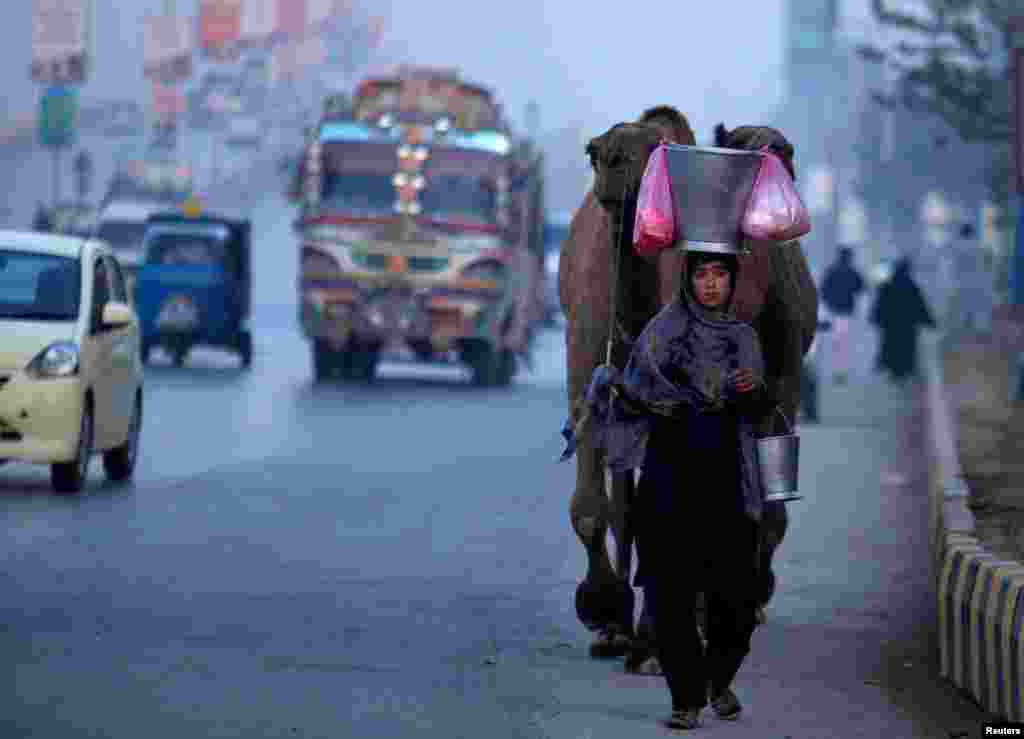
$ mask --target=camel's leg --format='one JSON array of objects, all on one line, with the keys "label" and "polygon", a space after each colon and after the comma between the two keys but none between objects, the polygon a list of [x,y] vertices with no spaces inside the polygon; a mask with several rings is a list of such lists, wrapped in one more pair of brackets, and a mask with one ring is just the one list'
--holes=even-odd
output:
[{"label": "camel's leg", "polygon": [[610,523],[615,545],[615,569],[617,577],[626,585],[628,595],[622,604],[622,612],[619,625],[626,635],[632,638],[635,600],[631,583],[634,539],[634,533],[630,511],[635,495],[635,478],[631,471],[627,473],[608,473],[606,480],[607,487],[610,497]]},{"label": "camel's leg", "polygon": [[604,460],[588,441],[582,441],[577,449],[577,485],[570,508],[573,527],[587,552],[588,568],[584,580],[578,585],[576,593],[576,610],[578,618],[589,629],[598,633],[590,649],[591,655],[598,658],[622,656],[628,648],[632,607],[632,591],[627,582],[621,579],[613,568],[606,541],[611,513],[604,482]]}]

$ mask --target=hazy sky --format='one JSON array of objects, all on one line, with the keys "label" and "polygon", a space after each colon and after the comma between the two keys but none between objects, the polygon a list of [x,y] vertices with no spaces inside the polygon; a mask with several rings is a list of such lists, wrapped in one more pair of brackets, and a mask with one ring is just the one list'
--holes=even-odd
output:
[{"label": "hazy sky", "polygon": [[[503,7],[493,0],[364,0],[364,4],[389,17],[385,44],[392,57],[419,63],[460,66],[467,77],[497,89],[514,121],[521,124],[524,105],[533,98],[540,104],[542,132],[579,121],[589,135],[599,133],[612,123],[633,117],[646,106],[664,102],[675,104],[689,116],[701,142],[720,119],[730,126],[762,119],[775,107],[784,91],[781,73],[786,0],[734,0],[728,4],[711,0],[650,0],[631,6],[643,12],[630,18],[606,8],[609,4],[576,0],[513,0]],[[84,97],[143,96],[141,17],[162,8],[164,0],[97,0],[96,60],[93,77],[82,91]],[[0,71],[7,111],[33,109],[38,90],[28,81],[31,0],[5,0]],[[867,0],[845,0],[844,16],[865,16]],[[175,0],[178,13],[195,14],[195,0]]]}]

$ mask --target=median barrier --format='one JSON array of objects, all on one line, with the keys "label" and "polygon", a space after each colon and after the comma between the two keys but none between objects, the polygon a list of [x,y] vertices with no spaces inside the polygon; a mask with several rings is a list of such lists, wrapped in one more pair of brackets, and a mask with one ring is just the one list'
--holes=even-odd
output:
[{"label": "median barrier", "polygon": [[1024,563],[1001,557],[987,549],[975,534],[975,519],[968,505],[970,492],[962,476],[958,458],[955,429],[942,374],[942,367],[939,355],[941,339],[931,336],[922,339],[927,399],[928,478],[932,577],[937,600],[939,662],[941,675],[972,696],[985,710],[1012,721],[1024,721]]}]

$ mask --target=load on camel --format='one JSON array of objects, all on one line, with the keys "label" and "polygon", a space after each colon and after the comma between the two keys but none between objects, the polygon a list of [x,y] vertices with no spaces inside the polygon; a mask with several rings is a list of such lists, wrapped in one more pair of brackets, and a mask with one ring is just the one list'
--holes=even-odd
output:
[{"label": "load on camel", "polygon": [[[570,523],[587,552],[588,570],[576,590],[576,613],[581,622],[597,635],[589,650],[596,659],[627,655],[627,669],[658,672],[651,645],[654,638],[646,612],[641,613],[638,627],[634,626],[635,598],[631,581],[633,543],[629,512],[636,481],[631,473],[612,473],[587,432],[585,395],[595,368],[605,362],[610,326],[614,325],[610,362],[622,370],[632,342],[651,318],[678,294],[685,255],[680,249],[666,250],[654,258],[639,257],[632,244],[637,195],[648,157],[661,141],[695,146],[694,136],[684,116],[666,105],[650,111],[637,123],[618,123],[585,147],[595,174],[594,184],[571,222],[569,234],[562,248],[559,271],[559,296],[566,318],[566,348],[569,424],[575,432],[577,480],[570,504]],[[799,400],[801,364],[817,329],[818,293],[799,242],[777,243],[746,240],[732,310],[758,331],[765,355],[768,391],[788,419],[795,419]],[[761,126],[743,126],[730,131],[720,124],[715,131],[715,146],[753,151],[768,146],[795,179],[794,148],[778,130]],[[759,603],[766,605],[775,591],[771,560],[784,536],[788,521],[784,503],[766,502],[761,527]],[[763,435],[788,433],[784,420],[774,413],[758,431]],[[616,317],[611,322],[613,254],[617,256]],[[614,544],[614,560],[606,542],[610,529]]]}]

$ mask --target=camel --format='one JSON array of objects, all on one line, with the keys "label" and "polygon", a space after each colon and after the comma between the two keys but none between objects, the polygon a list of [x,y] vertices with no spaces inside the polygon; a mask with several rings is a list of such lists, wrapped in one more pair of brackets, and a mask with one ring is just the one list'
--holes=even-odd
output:
[{"label": "camel", "polygon": [[[653,260],[638,256],[632,246],[632,228],[639,185],[648,156],[665,136],[664,129],[647,122],[617,124],[585,147],[595,173],[594,184],[573,219],[560,257],[559,296],[566,318],[567,384],[569,423],[578,428],[586,413],[584,398],[593,370],[605,361],[610,322],[612,255],[618,253],[617,306],[611,362],[621,369],[628,357],[631,342],[651,318],[678,294],[685,254],[678,249],[666,250]],[[631,583],[633,535],[629,519],[630,503],[635,493],[634,475],[607,472],[601,453],[584,432],[577,435],[577,481],[569,506],[571,524],[588,555],[588,571],[575,592],[578,619],[597,635],[589,651],[595,659],[628,655],[627,669],[658,673],[652,650],[653,636],[646,613],[641,613],[638,628],[634,628],[635,599]],[[747,241],[749,253],[740,257],[741,267],[733,307],[737,316],[755,326],[764,343],[769,386],[786,418],[794,420],[799,398],[801,362],[813,339],[817,323],[817,290],[799,242],[780,244]],[[748,126],[730,130],[717,126],[715,145],[752,150],[769,145],[793,174],[793,148],[781,133],[768,127]],[[759,600],[766,605],[775,590],[770,562],[788,527],[784,503],[770,503],[765,506],[760,563],[763,587]],[[784,423],[776,413],[759,430],[763,433],[784,433]],[[605,540],[610,528],[614,543],[614,565]],[[688,140],[670,139],[683,144],[695,144],[687,123]]]}]

